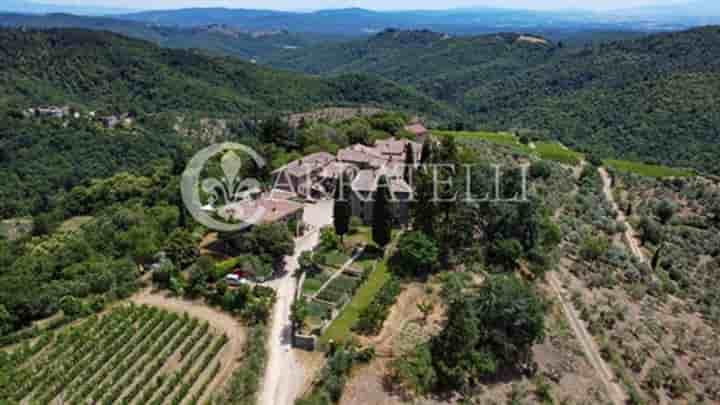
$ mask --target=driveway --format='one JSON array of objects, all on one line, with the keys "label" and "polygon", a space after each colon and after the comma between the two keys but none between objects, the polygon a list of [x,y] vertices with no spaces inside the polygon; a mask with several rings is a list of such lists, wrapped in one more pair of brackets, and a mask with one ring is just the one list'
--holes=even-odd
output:
[{"label": "driveway", "polygon": [[259,403],[263,405],[292,405],[299,395],[305,379],[305,372],[295,355],[291,345],[291,331],[290,310],[296,291],[296,281],[293,275],[298,266],[298,257],[303,252],[313,249],[319,241],[319,229],[332,223],[332,201],[321,201],[315,204],[306,204],[303,221],[312,226],[312,231],[303,237],[296,240],[294,256],[286,258],[286,271],[284,276],[269,283],[277,292],[277,301],[273,310],[268,346],[269,357]]}]

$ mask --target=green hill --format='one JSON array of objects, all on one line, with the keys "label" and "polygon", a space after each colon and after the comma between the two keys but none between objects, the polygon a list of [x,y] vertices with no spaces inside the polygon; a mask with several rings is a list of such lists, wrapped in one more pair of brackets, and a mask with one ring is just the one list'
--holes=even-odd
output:
[{"label": "green hill", "polygon": [[508,33],[478,36],[455,37],[425,30],[417,31],[401,31],[390,29],[368,39],[335,44],[325,44],[302,50],[283,50],[269,56],[267,60],[271,66],[299,71],[312,74],[335,75],[351,72],[374,74],[384,78],[415,86],[429,95],[448,101],[457,101],[468,83],[473,84],[478,81],[504,77],[521,69],[536,65],[549,59],[556,53],[557,47],[551,42],[539,37]]},{"label": "green hill", "polygon": [[89,108],[144,112],[188,111],[216,114],[272,112],[279,113],[308,110],[319,106],[367,104],[406,110],[440,118],[454,116],[452,109],[412,89],[354,74],[328,79],[308,77],[293,73],[276,71],[232,58],[208,56],[197,52],[165,48],[107,32],[73,29],[33,30],[1,29],[0,34],[0,105],[25,108],[30,105],[75,103]]},{"label": "green hill", "polygon": [[707,27],[689,31],[651,36],[635,40],[615,42],[561,54],[540,65],[528,68],[501,79],[479,82],[464,93],[463,109],[472,114],[475,120],[493,128],[532,128],[545,131],[548,136],[585,151],[594,151],[606,157],[620,157],[674,166],[691,167],[719,174],[720,164],[715,157],[720,156],[720,114],[716,111],[720,97],[720,60],[716,57],[720,52],[720,27]]},{"label": "green hill", "polygon": [[332,76],[352,71],[372,74],[413,86],[424,94],[451,104],[464,111],[471,127],[502,130],[523,128],[535,130],[541,137],[555,139],[581,150],[596,153],[604,157],[620,157],[668,165],[691,167],[709,172],[720,173],[720,163],[714,158],[720,154],[718,100],[720,96],[720,27],[705,27],[687,31],[652,35],[630,40],[606,42],[579,47],[565,47],[530,35],[504,34],[453,38],[425,31],[386,31],[368,40],[337,44],[328,44],[294,52],[284,51],[271,57],[272,65]]},{"label": "green hill", "polygon": [[0,13],[0,26],[11,28],[18,27],[41,29],[64,28],[73,28],[110,31],[134,38],[150,41],[164,47],[186,49],[201,49],[213,54],[239,57],[247,60],[261,58],[270,53],[283,49],[297,49],[329,41],[337,41],[343,38],[328,35],[305,33],[291,33],[285,30],[264,30],[248,31],[222,24],[210,24],[188,28],[165,26],[135,21],[123,20],[111,17],[83,16],[67,14],[25,15],[27,14]]},{"label": "green hill", "polygon": [[[64,29],[44,31],[0,29],[0,179],[0,218],[44,212],[58,194],[93,178],[105,178],[124,170],[137,172],[154,160],[173,157],[177,146],[195,140],[178,134],[175,128],[178,116],[182,115],[184,129],[193,127],[203,118],[224,118],[234,135],[239,135],[254,119],[295,112],[305,112],[324,106],[346,106],[365,105],[417,113],[439,120],[455,120],[455,111],[411,88],[357,74],[326,79],[276,71],[232,58],[211,57],[190,51],[167,49],[145,42],[106,32]],[[81,118],[60,120],[24,117],[21,111],[41,105],[69,105],[81,111],[97,110],[98,114],[131,112],[137,116],[131,128],[106,129],[83,113]]]}]

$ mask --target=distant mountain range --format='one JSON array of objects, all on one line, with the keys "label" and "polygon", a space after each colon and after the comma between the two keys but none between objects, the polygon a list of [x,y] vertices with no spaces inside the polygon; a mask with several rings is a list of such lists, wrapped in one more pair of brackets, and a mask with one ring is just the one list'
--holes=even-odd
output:
[{"label": "distant mountain range", "polygon": [[356,8],[300,13],[274,11],[213,8],[148,11],[122,15],[120,18],[157,24],[187,27],[210,24],[223,24],[239,26],[248,29],[284,29],[294,32],[314,32],[349,35],[368,35],[388,28],[409,29],[427,29],[457,34],[475,34],[502,31],[578,30],[669,30],[694,26],[699,23],[720,22],[720,12],[714,18],[679,14],[677,18],[657,20],[640,15],[632,16],[615,13],[598,13],[579,11],[562,12],[480,8],[434,11],[406,11],[380,12]]},{"label": "distant mountain range", "polygon": [[63,5],[48,3],[19,0],[3,0],[0,6],[0,12],[31,13],[35,14],[54,13],[71,13],[81,15],[103,15],[127,13],[135,11],[127,8],[115,8],[101,7],[89,5]]},{"label": "distant mountain range", "polygon": [[404,11],[382,12],[355,8],[306,12],[293,12],[266,10],[215,8],[195,8],[130,12],[123,10],[92,7],[48,5],[19,0],[5,0],[0,6],[0,11],[37,14],[50,13],[63,13],[97,15],[112,15],[119,19],[172,27],[192,27],[214,25],[232,26],[247,31],[274,30],[284,30],[295,33],[318,33],[322,34],[362,36],[379,32],[387,28],[410,29],[427,29],[455,34],[478,34],[505,31],[523,32],[601,30],[643,30],[647,31],[676,30],[704,24],[720,23],[720,7],[715,0],[697,0],[686,5],[631,9],[611,12],[569,11],[542,11],[490,8],[485,7],[436,11]]},{"label": "distant mountain range", "polygon": [[214,24],[184,28],[158,25],[119,19],[115,17],[83,16],[68,14],[28,14],[0,13],[0,27],[21,27],[46,29],[53,28],[77,28],[109,31],[135,38],[147,40],[168,48],[199,49],[209,53],[235,56],[248,60],[263,58],[269,54],[284,49],[298,49],[321,43],[341,40],[345,37],[306,33],[292,33],[282,30],[247,31],[233,26]]}]

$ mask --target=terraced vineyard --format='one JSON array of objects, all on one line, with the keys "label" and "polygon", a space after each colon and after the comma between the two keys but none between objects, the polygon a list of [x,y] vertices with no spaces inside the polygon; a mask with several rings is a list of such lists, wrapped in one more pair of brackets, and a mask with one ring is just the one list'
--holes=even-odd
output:
[{"label": "terraced vineyard", "polygon": [[149,306],[132,304],[114,309],[104,316],[95,316],[57,333],[42,336],[32,343],[26,343],[5,356],[8,361],[3,367],[11,367],[8,380],[0,382],[0,398],[7,398],[10,404],[21,403],[50,404],[60,400],[66,404],[83,404],[90,403],[107,405],[116,404],[196,404],[209,396],[205,391],[221,368],[218,354],[228,341],[228,337],[213,330],[208,323],[183,315]]}]

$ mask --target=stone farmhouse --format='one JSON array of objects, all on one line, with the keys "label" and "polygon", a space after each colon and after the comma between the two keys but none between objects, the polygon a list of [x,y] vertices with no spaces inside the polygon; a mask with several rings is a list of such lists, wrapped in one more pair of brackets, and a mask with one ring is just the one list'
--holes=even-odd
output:
[{"label": "stone farmhouse", "polygon": [[308,200],[332,196],[336,182],[344,173],[351,179],[349,200],[350,199],[353,215],[368,223],[372,220],[373,205],[372,198],[377,188],[379,177],[384,176],[388,179],[392,200],[391,204],[396,224],[403,225],[407,223],[409,215],[409,204],[413,191],[410,185],[404,180],[406,149],[409,145],[413,153],[414,164],[420,161],[422,144],[404,139],[389,138],[385,140],[379,140],[372,146],[357,144],[341,149],[334,155],[325,152],[315,153],[289,163],[273,172],[273,192],[289,192]]}]

